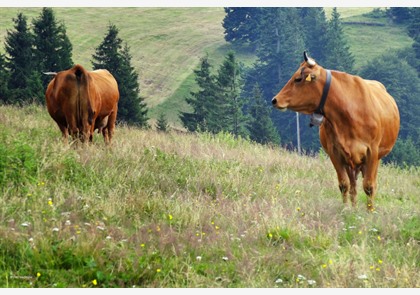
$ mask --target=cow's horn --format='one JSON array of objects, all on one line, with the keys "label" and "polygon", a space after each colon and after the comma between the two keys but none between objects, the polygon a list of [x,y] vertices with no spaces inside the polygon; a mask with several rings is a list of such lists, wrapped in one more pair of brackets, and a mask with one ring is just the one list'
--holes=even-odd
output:
[{"label": "cow's horn", "polygon": [[43,74],[47,75],[51,75],[55,76],[58,74],[55,72],[43,72]]},{"label": "cow's horn", "polygon": [[308,56],[306,51],[304,51],[304,58],[305,60],[311,67],[316,65],[316,64],[315,60],[314,60]]}]

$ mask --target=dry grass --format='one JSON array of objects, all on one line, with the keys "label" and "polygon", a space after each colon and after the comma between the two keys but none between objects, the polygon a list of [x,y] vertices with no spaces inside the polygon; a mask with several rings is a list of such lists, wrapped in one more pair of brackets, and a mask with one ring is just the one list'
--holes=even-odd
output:
[{"label": "dry grass", "polygon": [[55,286],[72,287],[118,286],[159,287],[420,287],[419,211],[420,173],[418,169],[404,169],[382,165],[379,171],[379,188],[376,214],[368,214],[365,209],[365,197],[360,187],[358,210],[345,207],[341,202],[332,166],[326,157],[301,157],[278,148],[259,145],[224,134],[214,136],[207,134],[194,135],[158,132],[118,126],[112,148],[105,148],[101,137],[96,136],[94,145],[84,147],[65,146],[61,143],[59,131],[43,108],[31,106],[22,109],[0,106],[0,147],[7,150],[9,158],[19,158],[18,153],[32,155],[35,169],[29,164],[19,166],[15,161],[16,169],[0,171],[5,182],[0,200],[0,272],[7,280],[3,287]]}]

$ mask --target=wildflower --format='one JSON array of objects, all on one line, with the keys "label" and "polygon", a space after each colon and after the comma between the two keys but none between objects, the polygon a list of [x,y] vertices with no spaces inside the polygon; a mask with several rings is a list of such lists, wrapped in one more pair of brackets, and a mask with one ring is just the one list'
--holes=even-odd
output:
[{"label": "wildflower", "polygon": [[225,261],[228,261],[228,257],[225,256],[221,258]]},{"label": "wildflower", "polygon": [[40,277],[41,275],[41,273],[39,272],[37,272],[37,277]]},{"label": "wildflower", "polygon": [[360,276],[359,274],[358,279],[364,280],[367,280],[368,279],[367,275],[363,274],[361,275]]},{"label": "wildflower", "polygon": [[71,225],[71,221],[70,220],[66,220],[65,225],[67,226]]},{"label": "wildflower", "polygon": [[281,278],[278,278],[275,282],[276,284],[280,284],[284,282],[283,281]]},{"label": "wildflower", "polygon": [[328,262],[331,266],[333,263],[333,262],[330,258]]},{"label": "wildflower", "polygon": [[173,216],[170,214],[168,214],[168,219],[171,220],[173,219]]},{"label": "wildflower", "polygon": [[145,247],[145,244],[143,243],[139,245],[143,248]]},{"label": "wildflower", "polygon": [[296,210],[299,211],[302,209],[299,207],[298,206]]},{"label": "wildflower", "polygon": [[358,234],[361,235],[362,233],[362,231],[359,231]]},{"label": "wildflower", "polygon": [[383,262],[380,258],[378,261],[379,264],[382,264]]},{"label": "wildflower", "polygon": [[158,268],[156,271],[158,273],[162,272],[160,271],[162,270]]},{"label": "wildflower", "polygon": [[216,225],[215,228],[217,230],[221,229],[220,228],[220,227]]},{"label": "wildflower", "polygon": [[92,284],[96,286],[97,284],[97,280],[95,278],[92,282]]},{"label": "wildflower", "polygon": [[28,193],[27,196],[27,197],[31,197],[32,195],[32,193]]},{"label": "wildflower", "polygon": [[370,266],[370,269],[373,270],[374,268],[374,266]]},{"label": "wildflower", "polygon": [[377,240],[378,238],[378,241],[381,241],[381,238],[378,234]]},{"label": "wildflower", "polygon": [[51,230],[54,232],[58,232],[60,230],[56,227]]},{"label": "wildflower", "polygon": [[32,237],[28,239],[29,242],[33,242],[33,238]]},{"label": "wildflower", "polygon": [[202,257],[201,256],[197,256],[196,259],[197,261],[201,261]]},{"label": "wildflower", "polygon": [[296,281],[298,281],[296,282],[307,280],[305,279],[307,278],[302,275],[298,274]]},{"label": "wildflower", "polygon": [[158,227],[157,225],[156,230],[158,232],[161,230],[159,225]]},{"label": "wildflower", "polygon": [[31,224],[29,222],[25,222],[21,224],[22,225],[20,226],[27,227]]},{"label": "wildflower", "polygon": [[323,264],[322,267],[323,268],[327,268],[327,264]]},{"label": "wildflower", "polygon": [[106,236],[106,240],[111,240],[113,238],[110,236]]},{"label": "wildflower", "polygon": [[48,204],[49,206],[53,206],[53,202],[51,198],[48,199]]},{"label": "wildflower", "polygon": [[306,282],[310,285],[315,285],[316,283],[316,281],[314,280],[309,280]]},{"label": "wildflower", "polygon": [[103,231],[105,230],[105,228],[101,226],[97,226],[97,229]]},{"label": "wildflower", "polygon": [[270,239],[274,236],[273,235],[272,233],[269,233],[268,236]]}]

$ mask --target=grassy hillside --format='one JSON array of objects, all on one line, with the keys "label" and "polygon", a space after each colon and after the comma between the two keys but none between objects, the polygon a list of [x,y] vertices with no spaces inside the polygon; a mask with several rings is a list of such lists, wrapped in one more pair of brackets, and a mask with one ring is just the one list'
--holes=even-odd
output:
[{"label": "grassy hillside", "polygon": [[333,166],[323,154],[316,158],[301,157],[276,147],[266,147],[223,135],[161,133],[117,126],[113,147],[107,148],[96,134],[93,146],[62,145],[59,131],[43,107],[31,106],[21,108],[0,106],[0,287],[297,287],[420,287],[420,169],[408,170],[382,165],[379,170],[379,187],[376,213],[367,213],[365,206],[366,199],[360,186],[359,209],[345,207],[340,200]]},{"label": "grassy hillside", "polygon": [[[109,23],[115,24],[120,29],[120,37],[131,46],[132,61],[139,74],[141,93],[149,106],[151,119],[156,118],[163,111],[171,123],[179,126],[178,112],[188,110],[185,99],[194,83],[193,69],[197,66],[200,58],[207,52],[216,66],[230,47],[224,40],[222,22],[225,13],[222,7],[169,8],[76,8],[54,8],[57,19],[65,23],[68,35],[73,46],[73,61],[91,68],[90,58],[104,37]],[[356,67],[360,67],[373,58],[391,49],[402,48],[411,45],[411,40],[402,28],[390,24],[384,19],[368,19],[362,15],[372,10],[372,8],[344,8],[338,8],[344,22],[360,22],[356,24],[345,24],[345,32],[356,61]],[[13,26],[12,18],[16,17],[18,12],[23,12],[32,23],[32,19],[39,16],[40,8],[2,8],[0,12],[0,39],[2,44],[7,29],[11,30]],[[238,58],[247,63],[251,62],[255,57],[240,53]],[[367,26],[361,22],[380,22],[384,26]],[[326,15],[330,16],[332,8],[326,8]],[[1,45],[0,52],[5,51]]]}]

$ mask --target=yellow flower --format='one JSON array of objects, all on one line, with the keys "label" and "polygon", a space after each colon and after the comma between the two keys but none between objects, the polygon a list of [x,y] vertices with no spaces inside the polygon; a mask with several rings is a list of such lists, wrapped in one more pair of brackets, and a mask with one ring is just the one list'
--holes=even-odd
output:
[{"label": "yellow flower", "polygon": [[380,271],[380,268],[378,267],[377,266],[376,271]]},{"label": "yellow flower", "polygon": [[376,238],[380,241],[381,241],[381,237],[379,236]]},{"label": "yellow flower", "polygon": [[371,271],[373,268],[374,270],[374,266],[370,266]]},{"label": "yellow flower", "polygon": [[161,269],[157,269],[156,272],[159,273],[161,272]]},{"label": "yellow flower", "polygon": [[220,227],[216,225],[215,228],[216,230],[220,229]]},{"label": "yellow flower", "polygon": [[327,264],[323,264],[322,267],[323,268],[327,268]]},{"label": "yellow flower", "polygon": [[333,262],[330,258],[329,260],[329,263],[330,265],[334,263]]},{"label": "yellow flower", "polygon": [[272,233],[270,233],[268,234],[269,238],[272,238],[273,237]]},{"label": "yellow flower", "polygon": [[41,275],[38,271],[37,276],[38,277],[42,276]]},{"label": "yellow flower", "polygon": [[143,243],[140,245],[143,249],[145,246],[145,244]]},{"label": "yellow flower", "polygon": [[92,284],[96,286],[97,284],[97,280],[95,278],[92,282]]},{"label": "yellow flower", "polygon": [[173,216],[170,214],[168,214],[168,219],[171,220],[173,219]]},{"label": "yellow flower", "polygon": [[379,264],[382,264],[383,262],[380,258],[378,261]]}]

